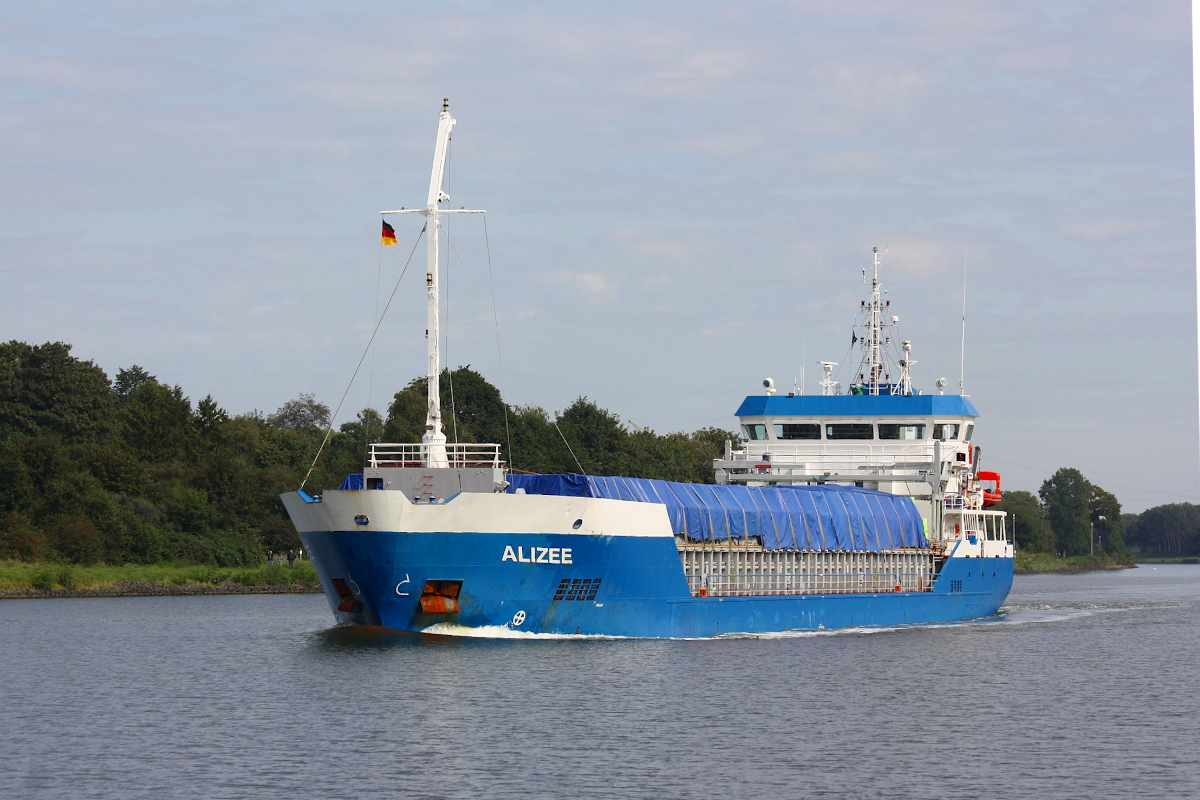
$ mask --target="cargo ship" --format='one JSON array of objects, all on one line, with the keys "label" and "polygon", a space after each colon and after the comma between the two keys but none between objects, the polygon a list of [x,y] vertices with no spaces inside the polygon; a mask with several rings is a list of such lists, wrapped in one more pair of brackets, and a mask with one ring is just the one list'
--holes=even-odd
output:
[{"label": "cargo ship", "polygon": [[899,324],[879,281],[880,252],[872,253],[869,297],[861,302],[851,338],[858,357],[843,389],[831,362],[822,362],[821,394],[779,393],[770,378],[736,410],[740,434],[713,463],[713,484],[694,484],[618,476],[517,474],[506,468],[501,445],[447,442],[440,405],[439,226],[445,214],[481,212],[447,208],[442,178],[453,119],[443,103],[426,206],[382,214],[416,213],[426,217],[428,412],[420,443],[371,443],[363,471],[317,497],[300,490],[280,496],[319,576],[337,622],[430,633],[528,632],[538,634],[683,638],[730,634],[944,623],[994,615],[1011,589],[1014,551],[1000,510],[1000,474],[982,470],[975,435],[978,413],[967,395],[945,394],[946,380],[938,379],[935,394],[913,391],[911,341],[894,342]]}]

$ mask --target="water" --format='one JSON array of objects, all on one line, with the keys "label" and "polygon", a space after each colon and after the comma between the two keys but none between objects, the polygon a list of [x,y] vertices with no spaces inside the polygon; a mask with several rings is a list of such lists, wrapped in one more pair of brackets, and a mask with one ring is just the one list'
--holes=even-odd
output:
[{"label": "water", "polygon": [[1200,795],[1200,705],[1196,690],[1200,644],[1200,566],[1145,566],[1133,571],[1072,576],[1019,576],[999,620],[937,627],[676,641],[564,638],[457,639],[336,629],[321,596],[230,596],[0,601],[0,796],[28,798],[299,797],[352,798],[779,798],[806,797],[901,798],[1174,798]]}]

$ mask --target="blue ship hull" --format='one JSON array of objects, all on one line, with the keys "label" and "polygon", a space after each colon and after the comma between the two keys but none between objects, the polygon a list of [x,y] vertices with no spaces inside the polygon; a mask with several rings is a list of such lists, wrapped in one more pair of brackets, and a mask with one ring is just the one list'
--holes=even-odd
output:
[{"label": "blue ship hull", "polygon": [[[353,530],[301,532],[338,621],[419,632],[439,623],[472,627],[501,626],[529,632],[667,638],[706,637],[727,633],[750,633],[950,622],[993,615],[1007,596],[1014,578],[1012,558],[948,558],[929,591],[913,592],[741,597],[691,597],[674,540],[664,537],[529,534],[393,532]],[[457,613],[425,613],[419,600],[427,581],[462,581]],[[523,560],[537,549],[570,550],[570,564],[528,563]],[[582,599],[569,599],[559,591],[565,581],[587,580],[595,589]],[[334,588],[336,578],[354,595],[351,603]],[[501,560],[504,547],[512,547],[522,558]]]}]

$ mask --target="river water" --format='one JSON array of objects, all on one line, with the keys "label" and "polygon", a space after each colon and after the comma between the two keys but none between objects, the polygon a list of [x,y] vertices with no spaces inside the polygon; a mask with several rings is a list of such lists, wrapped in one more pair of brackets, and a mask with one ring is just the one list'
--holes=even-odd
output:
[{"label": "river water", "polygon": [[1069,576],[1019,576],[998,619],[933,627],[676,641],[558,638],[465,639],[334,629],[324,597],[312,595],[26,600],[0,602],[0,797],[53,798],[409,798],[1168,798],[1200,796],[1200,566],[1163,566]]}]

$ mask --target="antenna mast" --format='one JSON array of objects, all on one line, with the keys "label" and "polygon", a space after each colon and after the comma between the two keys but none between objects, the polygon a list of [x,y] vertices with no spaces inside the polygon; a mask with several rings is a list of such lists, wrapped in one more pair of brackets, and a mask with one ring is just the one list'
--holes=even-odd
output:
[{"label": "antenna mast", "polygon": [[887,365],[897,362],[892,350],[893,345],[886,328],[896,328],[900,318],[890,315],[890,300],[883,300],[884,292],[878,278],[880,262],[878,247],[872,247],[873,256],[870,299],[861,303],[851,346],[858,345],[861,349],[862,355],[859,361],[857,377],[851,385],[851,393],[873,395],[907,393],[901,382],[893,384]]},{"label": "antenna mast", "polygon": [[960,395],[964,395],[965,363],[965,334],[967,299],[967,278],[968,248],[964,246],[963,300],[962,305],[962,328],[960,352],[960,376],[959,391]]},{"label": "antenna mast", "polygon": [[422,437],[424,462],[425,467],[449,467],[446,449],[446,437],[442,426],[440,402],[440,303],[439,299],[440,231],[440,218],[448,214],[461,213],[486,213],[482,210],[444,209],[439,206],[451,198],[442,189],[447,148],[450,134],[456,122],[449,114],[448,99],[444,99],[440,116],[426,208],[420,209],[405,209],[380,212],[385,215],[411,213],[423,215],[427,221],[427,293],[428,299],[426,336],[428,352],[427,375],[427,392],[428,402],[425,432]]},{"label": "antenna mast", "polygon": [[805,325],[804,334],[804,341],[802,353],[802,359],[800,379],[800,389],[799,394],[804,395],[806,391],[806,386],[805,369],[807,361],[807,325]]}]

